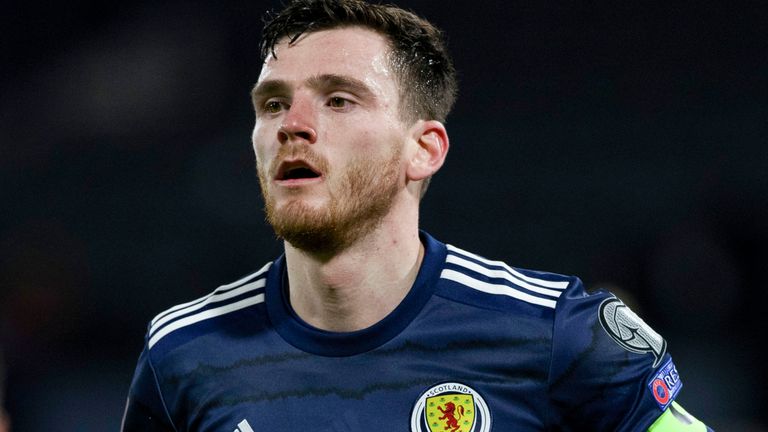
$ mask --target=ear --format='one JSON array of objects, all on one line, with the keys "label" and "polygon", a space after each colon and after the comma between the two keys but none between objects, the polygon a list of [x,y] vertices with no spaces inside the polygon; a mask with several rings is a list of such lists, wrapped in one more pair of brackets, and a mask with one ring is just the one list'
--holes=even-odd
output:
[{"label": "ear", "polygon": [[446,129],[441,122],[434,120],[425,121],[421,119],[414,124],[411,130],[411,135],[414,145],[410,154],[406,174],[408,181],[415,181],[423,180],[430,177],[440,169],[444,162],[449,148],[449,141]]}]

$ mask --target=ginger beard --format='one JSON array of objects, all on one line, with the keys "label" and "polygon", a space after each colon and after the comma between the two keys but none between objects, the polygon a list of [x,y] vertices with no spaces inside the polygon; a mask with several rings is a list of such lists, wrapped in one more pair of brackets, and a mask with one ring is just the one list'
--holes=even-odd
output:
[{"label": "ginger beard", "polygon": [[[393,144],[390,154],[378,159],[360,155],[350,160],[340,173],[330,172],[327,160],[315,154],[306,146],[282,146],[267,172],[258,160],[257,167],[261,189],[265,204],[266,217],[278,237],[282,238],[296,248],[315,254],[333,254],[339,252],[374,230],[390,210],[399,187],[401,149]],[[299,156],[312,164],[323,172],[329,196],[328,203],[321,207],[313,207],[304,202],[301,197],[287,198],[285,204],[279,205],[270,190],[270,182],[280,163],[288,155]]]}]

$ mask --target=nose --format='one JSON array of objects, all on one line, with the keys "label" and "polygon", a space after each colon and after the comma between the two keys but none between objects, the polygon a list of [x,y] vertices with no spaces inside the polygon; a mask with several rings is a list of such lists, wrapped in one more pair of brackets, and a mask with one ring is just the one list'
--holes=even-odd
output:
[{"label": "nose", "polygon": [[290,142],[303,141],[310,144],[316,143],[317,137],[317,133],[315,129],[315,113],[310,101],[301,100],[294,98],[293,102],[288,109],[284,117],[278,132],[278,140],[282,145]]}]

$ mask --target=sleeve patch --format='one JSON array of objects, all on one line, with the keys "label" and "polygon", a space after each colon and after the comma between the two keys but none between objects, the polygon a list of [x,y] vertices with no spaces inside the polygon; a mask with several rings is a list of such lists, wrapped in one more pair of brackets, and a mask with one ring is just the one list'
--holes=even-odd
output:
[{"label": "sleeve patch", "polygon": [[664,411],[675,398],[683,386],[673,360],[669,359],[665,365],[661,367],[655,375],[651,379],[648,385],[652,395],[661,410]]},{"label": "sleeve patch", "polygon": [[626,350],[637,353],[651,353],[654,357],[653,368],[657,367],[663,358],[666,351],[666,341],[620,300],[615,297],[609,297],[600,304],[599,311],[599,320],[606,333],[618,344]]}]

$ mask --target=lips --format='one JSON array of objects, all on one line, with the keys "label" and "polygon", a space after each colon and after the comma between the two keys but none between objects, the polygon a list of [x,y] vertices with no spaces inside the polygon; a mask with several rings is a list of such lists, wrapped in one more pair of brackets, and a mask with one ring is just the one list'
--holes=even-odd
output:
[{"label": "lips", "polygon": [[319,169],[316,168],[306,161],[298,159],[300,160],[284,161],[280,164],[274,179],[280,181],[293,181],[320,178],[322,174]]}]

